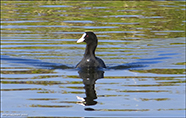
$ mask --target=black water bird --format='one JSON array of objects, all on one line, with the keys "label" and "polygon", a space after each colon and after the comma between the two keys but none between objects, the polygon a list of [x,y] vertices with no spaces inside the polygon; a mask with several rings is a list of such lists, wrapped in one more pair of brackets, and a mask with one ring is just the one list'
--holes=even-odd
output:
[{"label": "black water bird", "polygon": [[85,42],[86,43],[86,47],[83,59],[76,65],[76,68],[106,68],[106,66],[103,60],[95,56],[95,52],[98,42],[97,36],[92,32],[85,32],[79,40],[77,40],[77,43]]}]

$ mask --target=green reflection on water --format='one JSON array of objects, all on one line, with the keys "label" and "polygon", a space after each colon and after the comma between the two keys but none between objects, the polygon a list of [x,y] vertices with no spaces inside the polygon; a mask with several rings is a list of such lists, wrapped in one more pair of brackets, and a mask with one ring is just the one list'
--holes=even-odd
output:
[{"label": "green reflection on water", "polygon": [[38,74],[51,73],[55,73],[57,72],[52,72],[55,70],[41,69],[33,69],[35,70],[31,70],[17,71],[1,71],[1,74]]},{"label": "green reflection on water", "polygon": [[66,108],[71,107],[73,106],[67,105],[44,105],[36,104],[38,105],[33,104],[29,106],[32,107],[46,107],[57,108],[61,108],[65,107]]},{"label": "green reflection on water", "polygon": [[[172,1],[175,6],[177,5],[180,7],[162,7],[161,5],[169,4],[169,2],[153,1],[154,2],[148,1],[133,2],[127,1],[117,1],[113,2],[109,1],[80,1],[82,2],[76,1],[72,2],[66,1],[61,2],[61,1],[50,2],[44,1],[24,1],[25,4],[21,4],[21,2],[17,1],[12,2],[6,1],[2,1],[2,21],[13,21],[11,22],[3,22],[2,25],[5,26],[12,25],[25,26],[25,24],[29,28],[1,28],[4,30],[3,34],[10,33],[7,31],[31,31],[29,32],[25,32],[26,34],[41,34],[44,36],[56,37],[59,38],[64,36],[65,34],[55,35],[51,33],[60,31],[65,32],[71,32],[73,31],[78,32],[82,32],[82,29],[78,27],[71,27],[74,26],[118,26],[117,31],[131,31],[143,28],[138,31],[143,31],[147,35],[139,35],[134,37],[144,38],[154,38],[154,36],[158,38],[166,38],[184,37],[186,33],[178,31],[184,31],[184,26],[182,22],[184,19],[184,12],[179,12],[183,7],[178,4],[184,4],[184,2],[180,2]],[[95,29],[91,27],[83,30],[100,31],[116,31],[116,28],[101,28]],[[166,35],[160,35],[156,32],[152,32],[147,28],[152,28],[152,30],[157,31],[163,31],[176,30],[179,32],[166,32]],[[112,34],[112,39],[119,39],[123,38],[124,34]],[[61,4],[69,6],[67,7],[39,7],[45,5],[61,5]],[[80,22],[76,23],[70,22],[62,22],[65,21],[93,21],[88,23]],[[133,37],[137,33],[131,34],[126,33],[125,36],[128,37]],[[65,35],[66,37],[71,38],[76,35]],[[121,24],[123,23],[136,23],[134,24]],[[26,21],[24,22],[12,22],[14,21]],[[28,26],[38,26],[33,28]],[[98,8],[106,6],[104,8]],[[19,33],[14,32],[18,35]],[[32,22],[28,22],[31,20]],[[39,27],[44,26],[46,27]]]},{"label": "green reflection on water", "polygon": [[130,70],[133,72],[148,73],[152,73],[161,74],[184,74],[185,70],[186,69],[172,69],[168,68],[170,69],[158,69],[144,70]]}]

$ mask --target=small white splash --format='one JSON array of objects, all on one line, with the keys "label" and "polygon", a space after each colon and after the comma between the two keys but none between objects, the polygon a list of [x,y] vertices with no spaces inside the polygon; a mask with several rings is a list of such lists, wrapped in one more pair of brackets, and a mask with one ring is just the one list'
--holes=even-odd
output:
[{"label": "small white splash", "polygon": [[85,103],[85,99],[81,97],[77,96],[76,96],[78,100],[81,100],[76,103],[83,106],[85,106],[84,101]]},{"label": "small white splash", "polygon": [[81,97],[77,96],[76,96],[78,100],[85,101],[85,99]]},{"label": "small white splash", "polygon": [[89,60],[91,59],[87,59],[87,62],[91,61]]}]

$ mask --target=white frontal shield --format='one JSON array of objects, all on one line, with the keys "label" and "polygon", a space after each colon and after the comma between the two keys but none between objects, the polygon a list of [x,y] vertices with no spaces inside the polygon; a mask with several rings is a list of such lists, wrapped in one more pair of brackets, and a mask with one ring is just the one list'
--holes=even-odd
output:
[{"label": "white frontal shield", "polygon": [[81,38],[77,40],[77,43],[80,43],[84,41],[85,39],[86,33],[84,33]]}]

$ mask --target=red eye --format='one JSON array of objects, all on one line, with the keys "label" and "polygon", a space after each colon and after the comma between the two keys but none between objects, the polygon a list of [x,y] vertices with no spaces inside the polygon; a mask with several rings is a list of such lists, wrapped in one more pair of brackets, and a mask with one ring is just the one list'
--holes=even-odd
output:
[{"label": "red eye", "polygon": [[86,37],[89,37],[87,34]]}]

